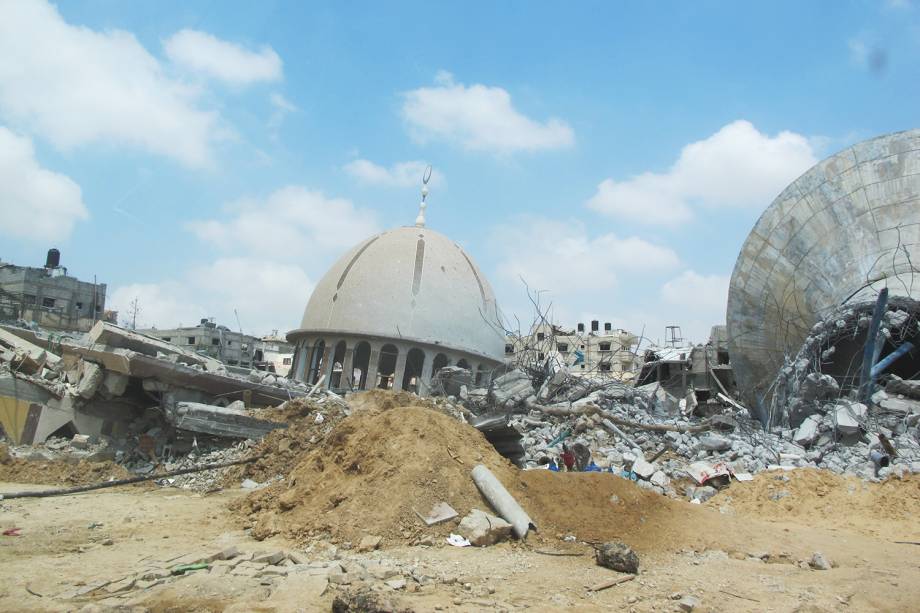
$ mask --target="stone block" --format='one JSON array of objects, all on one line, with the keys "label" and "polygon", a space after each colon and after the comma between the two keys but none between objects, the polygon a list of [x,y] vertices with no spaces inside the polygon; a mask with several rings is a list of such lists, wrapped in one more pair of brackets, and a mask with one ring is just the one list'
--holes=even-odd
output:
[{"label": "stone block", "polygon": [[821,421],[820,416],[812,415],[805,419],[793,435],[794,442],[805,447],[812,445],[818,437],[818,427]]},{"label": "stone block", "polygon": [[274,551],[274,552],[258,554],[252,560],[253,563],[259,563],[269,565],[276,565],[286,559],[286,554],[282,551]]},{"label": "stone block", "polygon": [[512,525],[504,520],[474,508],[463,520],[458,527],[457,532],[475,546],[488,546],[507,539],[511,536]]},{"label": "stone block", "polygon": [[631,470],[640,478],[646,480],[650,479],[653,474],[657,471],[657,464],[649,463],[643,457],[638,457],[633,463]]},{"label": "stone block", "polygon": [[357,552],[367,552],[375,550],[379,547],[382,541],[382,538],[378,536],[368,535],[362,538],[357,547]]}]

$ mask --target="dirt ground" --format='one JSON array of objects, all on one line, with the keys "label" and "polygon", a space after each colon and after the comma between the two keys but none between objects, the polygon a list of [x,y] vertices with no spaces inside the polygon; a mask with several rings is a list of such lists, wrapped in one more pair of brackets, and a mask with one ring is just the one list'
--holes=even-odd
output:
[{"label": "dirt ground", "polygon": [[[441,536],[416,546],[397,540],[378,551],[358,555],[330,535],[312,543],[278,534],[258,542],[248,535],[230,508],[247,494],[235,489],[208,495],[130,486],[64,497],[0,501],[0,529],[20,528],[20,536],[0,536],[0,611],[329,611],[334,595],[350,588],[315,581],[316,577],[237,577],[200,570],[175,581],[109,594],[106,589],[76,597],[73,590],[97,581],[115,581],[145,568],[167,565],[190,554],[215,552],[233,545],[246,552],[282,549],[313,559],[338,557],[393,561],[436,580],[385,594],[399,607],[415,611],[548,610],[597,611],[608,610],[677,611],[680,597],[693,596],[700,601],[696,611],[915,611],[920,600],[920,547],[894,541],[920,541],[920,481],[907,479],[874,485],[815,471],[759,474],[752,483],[736,483],[703,506],[653,496],[616,476],[597,474],[562,474],[534,471],[517,474],[516,490],[541,530],[523,543],[506,543],[483,549],[446,546]],[[595,564],[589,540],[623,539],[639,553],[641,564],[637,579],[597,593],[585,588],[615,574]],[[835,565],[830,571],[812,570],[805,562],[819,551]],[[0,491],[22,490],[25,486],[1,483]]]}]

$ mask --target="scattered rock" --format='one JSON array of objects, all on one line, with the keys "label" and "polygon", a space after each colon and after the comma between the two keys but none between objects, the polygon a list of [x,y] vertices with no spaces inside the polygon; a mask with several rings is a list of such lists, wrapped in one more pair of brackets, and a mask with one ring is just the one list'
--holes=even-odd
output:
[{"label": "scattered rock", "polygon": [[362,538],[357,547],[357,552],[367,552],[375,550],[380,546],[382,539],[380,536],[367,535]]},{"label": "scattered rock", "polygon": [[459,524],[457,533],[469,540],[472,545],[481,547],[495,544],[510,538],[512,525],[504,520],[474,508]]},{"label": "scattered rock", "polygon": [[638,574],[639,562],[638,557],[632,549],[626,544],[619,542],[609,542],[595,548],[596,560],[597,564],[619,572],[625,573]]},{"label": "scattered rock", "polygon": [[690,612],[697,608],[700,604],[700,600],[693,596],[688,595],[681,598],[678,604],[681,610],[686,612]]},{"label": "scattered rock", "polygon": [[823,554],[819,552],[815,552],[812,557],[808,564],[812,568],[816,570],[831,570],[832,564]]}]

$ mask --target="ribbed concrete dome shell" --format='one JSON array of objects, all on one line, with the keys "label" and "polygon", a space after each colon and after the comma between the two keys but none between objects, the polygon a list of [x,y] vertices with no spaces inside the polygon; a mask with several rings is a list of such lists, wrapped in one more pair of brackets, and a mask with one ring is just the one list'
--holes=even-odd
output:
[{"label": "ribbed concrete dome shell", "polygon": [[748,403],[766,392],[787,356],[795,356],[812,326],[840,304],[874,300],[879,290],[887,285],[890,293],[920,300],[920,241],[920,129],[885,135],[853,145],[816,165],[787,187],[765,211],[744,243],[731,279],[727,311],[730,355],[738,385]]},{"label": "ribbed concrete dome shell", "polygon": [[438,345],[501,361],[504,354],[504,338],[488,321],[496,321],[496,300],[487,279],[462,248],[443,235],[428,228],[402,227],[373,236],[351,249],[334,264],[317,285],[308,302],[300,329],[289,333],[290,338],[310,333],[330,335],[340,334],[393,338]]}]

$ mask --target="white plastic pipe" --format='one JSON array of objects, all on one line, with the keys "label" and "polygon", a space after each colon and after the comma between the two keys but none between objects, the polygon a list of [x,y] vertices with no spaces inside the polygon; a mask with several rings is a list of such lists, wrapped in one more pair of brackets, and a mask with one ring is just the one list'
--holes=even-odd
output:
[{"label": "white plastic pipe", "polygon": [[512,531],[517,538],[524,539],[529,529],[534,526],[531,519],[501,483],[488,468],[483,465],[478,465],[472,469],[472,477],[478,489],[499,515],[503,519],[512,524]]}]

